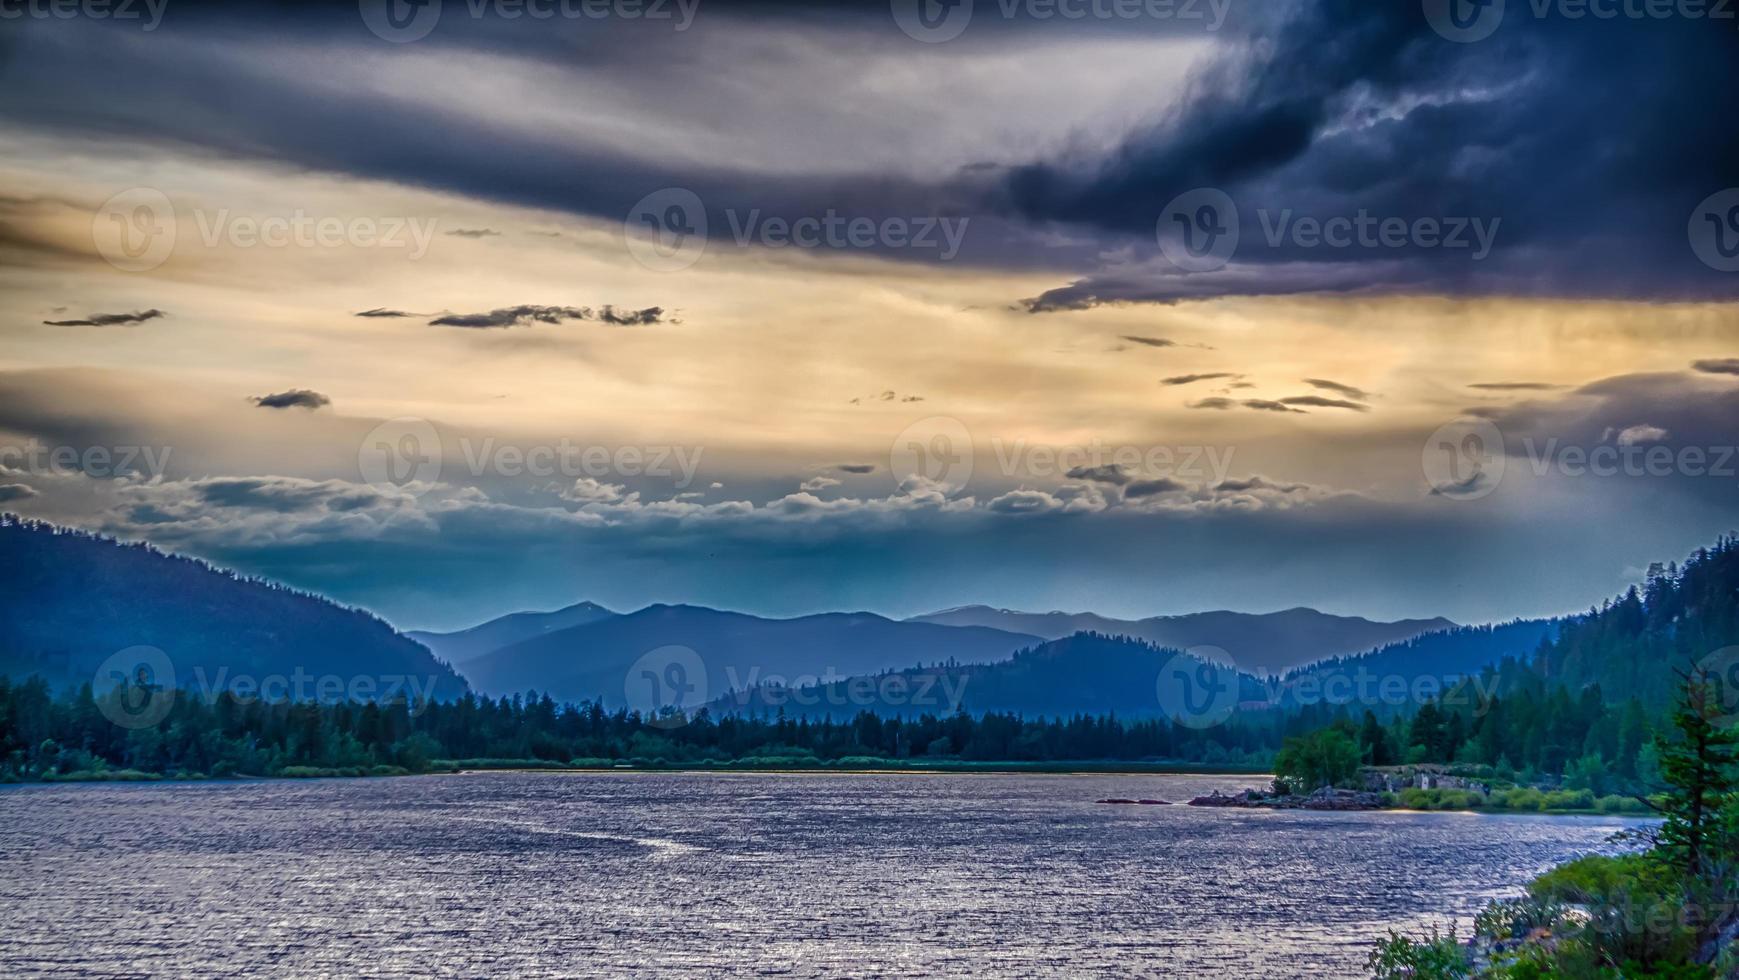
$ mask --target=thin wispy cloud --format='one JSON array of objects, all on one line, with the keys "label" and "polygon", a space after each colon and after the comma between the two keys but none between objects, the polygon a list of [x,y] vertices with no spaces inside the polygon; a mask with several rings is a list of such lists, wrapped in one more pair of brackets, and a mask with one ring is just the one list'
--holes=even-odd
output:
[{"label": "thin wispy cloud", "polygon": [[1356,401],[1369,401],[1373,397],[1371,393],[1359,388],[1346,384],[1330,380],[1307,378],[1303,382],[1316,388],[1337,393]]},{"label": "thin wispy cloud", "polygon": [[1161,379],[1159,383],[1165,386],[1183,386],[1211,380],[1224,379],[1233,379],[1243,377],[1239,374],[1224,372],[1214,372],[1212,373],[1198,373],[1173,376]]},{"label": "thin wispy cloud", "polygon": [[1278,401],[1283,405],[1341,409],[1359,412],[1369,412],[1371,407],[1360,403],[1343,399],[1335,399],[1315,395],[1310,396],[1295,396],[1283,398]]},{"label": "thin wispy cloud", "polygon": [[639,310],[620,310],[608,305],[596,309],[589,307],[527,305],[492,309],[485,313],[448,314],[429,320],[430,325],[477,329],[498,329],[529,325],[533,323],[558,324],[567,321],[592,321],[621,326],[638,326],[660,323],[665,311],[660,307],[650,307]]},{"label": "thin wispy cloud", "polygon": [[46,325],[60,327],[90,326],[95,327],[120,326],[131,326],[167,316],[164,311],[155,308],[147,310],[124,313],[100,314],[92,314],[84,318],[60,320],[46,320],[42,322]]}]

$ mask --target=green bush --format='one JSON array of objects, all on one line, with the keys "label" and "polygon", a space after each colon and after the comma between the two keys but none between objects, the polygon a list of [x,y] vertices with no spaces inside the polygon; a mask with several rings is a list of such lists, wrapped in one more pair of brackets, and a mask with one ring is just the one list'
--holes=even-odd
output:
[{"label": "green bush", "polygon": [[1376,980],[1464,980],[1472,975],[1472,965],[1468,951],[1457,941],[1454,931],[1442,935],[1434,925],[1430,932],[1415,939],[1393,931],[1369,956],[1367,965]]},{"label": "green bush", "polygon": [[1633,962],[1646,969],[1674,961],[1687,961],[1695,946],[1696,932],[1686,920],[1687,897],[1681,881],[1669,868],[1645,854],[1628,854],[1612,857],[1596,855],[1584,857],[1546,872],[1529,885],[1529,894],[1540,901],[1568,903],[1586,908],[1588,918],[1577,926],[1577,934],[1603,962]]},{"label": "green bush", "polygon": [[1531,896],[1493,901],[1475,916],[1474,929],[1476,935],[1498,941],[1524,938],[1537,930],[1558,930],[1563,924],[1568,910],[1561,902]]},{"label": "green bush", "polygon": [[1542,809],[1554,811],[1575,810],[1589,810],[1594,808],[1595,800],[1593,793],[1585,789],[1579,790],[1560,790],[1546,793]]}]

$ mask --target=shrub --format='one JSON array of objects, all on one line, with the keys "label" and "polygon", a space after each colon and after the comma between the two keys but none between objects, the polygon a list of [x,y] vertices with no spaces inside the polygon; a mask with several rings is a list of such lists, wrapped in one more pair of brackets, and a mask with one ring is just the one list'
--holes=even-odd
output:
[{"label": "shrub", "polygon": [[1558,790],[1545,794],[1543,809],[1556,811],[1571,810],[1585,810],[1594,808],[1595,798],[1590,790]]},{"label": "shrub", "polygon": [[1577,933],[1603,961],[1615,963],[1633,962],[1646,969],[1674,960],[1685,961],[1694,947],[1697,933],[1685,920],[1686,898],[1682,883],[1671,870],[1643,853],[1611,857],[1595,855],[1584,857],[1546,872],[1529,885],[1529,892],[1535,899],[1580,905],[1587,909],[1587,918],[1577,926]]},{"label": "shrub", "polygon": [[1471,976],[1471,961],[1467,950],[1458,943],[1453,929],[1447,934],[1440,933],[1434,925],[1430,932],[1415,939],[1393,931],[1369,956],[1367,965],[1376,980],[1462,980]]},{"label": "shrub", "polygon": [[1495,940],[1523,939],[1538,929],[1558,930],[1563,923],[1568,909],[1560,902],[1531,896],[1494,901],[1475,916],[1474,929],[1476,935]]}]

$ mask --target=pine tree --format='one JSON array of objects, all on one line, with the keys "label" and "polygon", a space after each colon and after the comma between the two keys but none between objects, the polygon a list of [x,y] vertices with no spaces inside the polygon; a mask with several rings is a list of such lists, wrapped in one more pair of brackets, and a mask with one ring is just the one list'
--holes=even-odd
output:
[{"label": "pine tree", "polygon": [[1694,880],[1704,869],[1707,845],[1723,797],[1734,790],[1733,768],[1739,749],[1739,731],[1718,726],[1714,720],[1719,709],[1714,700],[1706,671],[1698,669],[1678,673],[1682,680],[1680,698],[1671,717],[1679,737],[1657,742],[1662,775],[1670,789],[1659,808],[1666,819],[1658,833],[1659,847],[1675,867]]}]

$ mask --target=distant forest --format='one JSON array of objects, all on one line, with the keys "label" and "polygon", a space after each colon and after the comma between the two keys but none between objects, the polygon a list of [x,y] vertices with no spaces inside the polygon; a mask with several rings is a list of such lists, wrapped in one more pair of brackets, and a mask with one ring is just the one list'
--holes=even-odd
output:
[{"label": "distant forest", "polygon": [[1601,793],[1645,790],[1659,783],[1660,752],[1652,737],[1664,729],[1684,672],[1705,671],[1719,708],[1729,722],[1739,718],[1739,537],[1727,536],[1679,564],[1651,565],[1645,583],[1583,615],[1564,619],[1526,664],[1514,657],[1483,673],[1480,688],[1497,694],[1478,698],[1468,686],[1383,724],[1373,717],[1336,717],[1329,724],[1356,739],[1367,764],[1419,761],[1487,765],[1565,781]]},{"label": "distant forest", "polygon": [[[1237,712],[1223,723],[1200,729],[1164,719],[1081,713],[1033,717],[998,711],[893,717],[866,711],[849,718],[801,717],[766,708],[746,717],[703,711],[690,716],[651,718],[590,703],[560,703],[536,693],[497,699],[440,690],[429,702],[284,703],[132,684],[98,695],[90,687],[59,686],[40,676],[0,680],[0,779],[34,779],[123,773],[224,776],[427,770],[454,763],[505,760],[569,765],[836,765],[877,760],[1052,763],[1077,761],[1176,762],[1241,768],[1266,766],[1289,739],[1333,727],[1353,737],[1366,764],[1459,763],[1492,767],[1526,780],[1561,781],[1609,793],[1652,785],[1659,761],[1652,739],[1670,709],[1676,668],[1712,663],[1717,681],[1739,678],[1739,651],[1725,660],[1722,651],[1739,643],[1739,539],[1728,537],[1679,564],[1651,567],[1646,583],[1583,615],[1559,620],[1549,632],[1532,623],[1511,625],[1541,639],[1533,656],[1512,657],[1415,710],[1367,709],[1360,705],[1279,703]],[[283,600],[307,604],[328,626],[424,668],[435,663],[419,645],[398,638],[377,618],[283,589]],[[12,569],[7,579],[57,596],[75,573]],[[238,579],[189,561],[185,580],[153,587],[178,593]],[[167,615],[142,610],[144,596],[121,597],[115,585],[96,585],[107,601],[138,620]],[[45,636],[47,620],[38,615],[30,624],[6,623],[6,636]],[[161,707],[141,726],[115,723],[140,717],[136,704],[153,698]],[[15,544],[23,527],[13,522],[0,529]],[[1113,642],[1081,633],[1076,644]],[[57,607],[72,616],[72,598]]]}]

